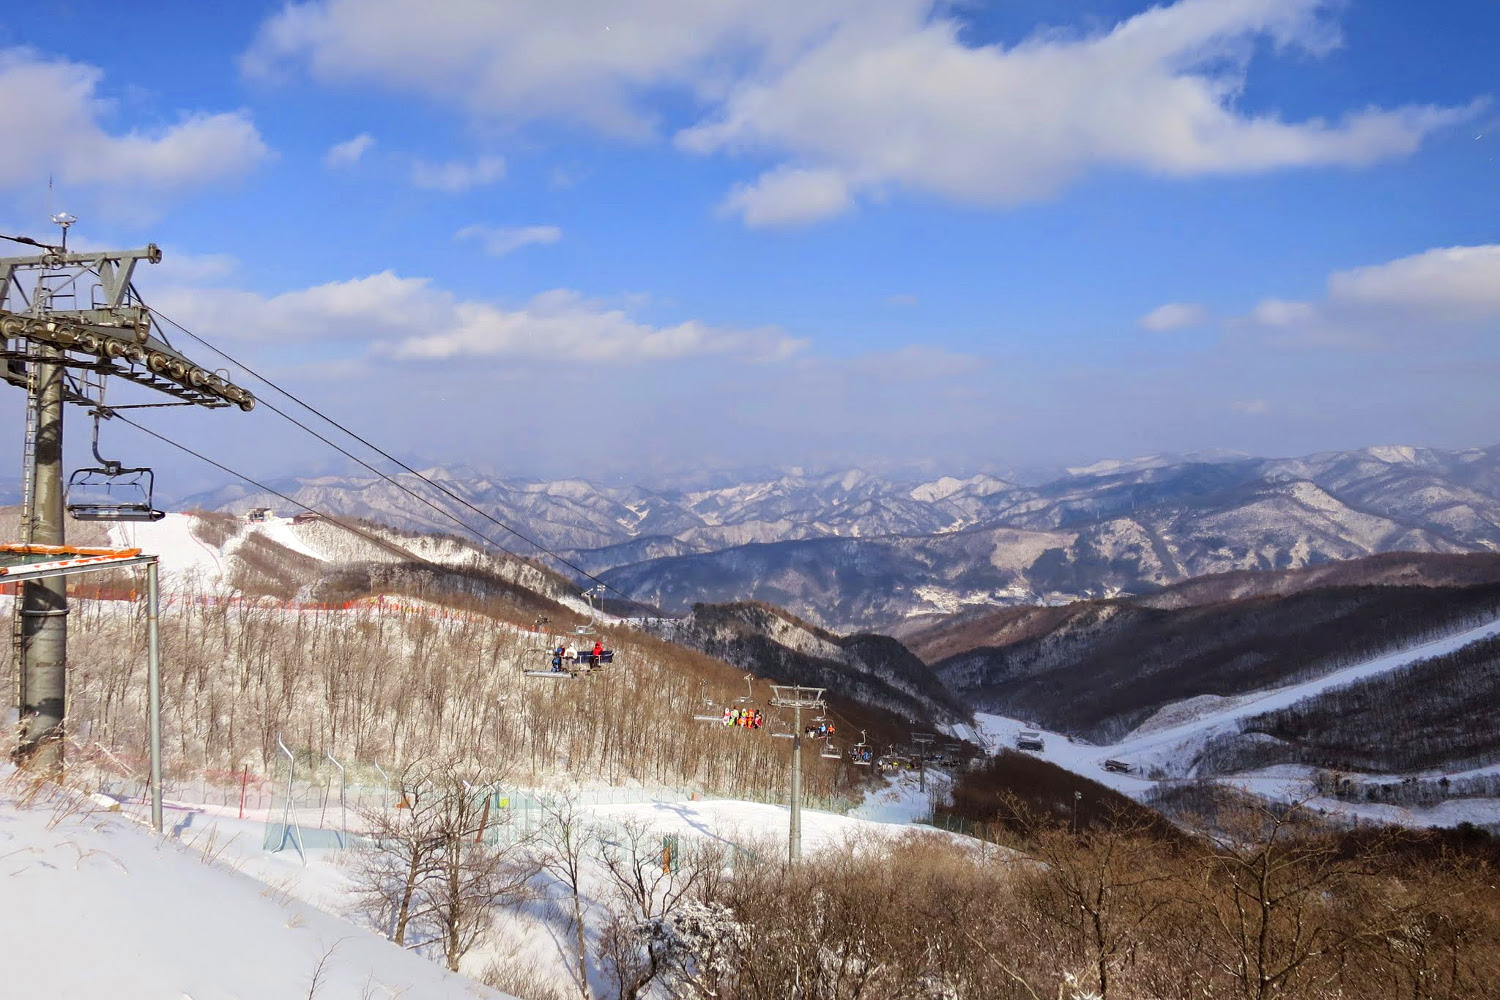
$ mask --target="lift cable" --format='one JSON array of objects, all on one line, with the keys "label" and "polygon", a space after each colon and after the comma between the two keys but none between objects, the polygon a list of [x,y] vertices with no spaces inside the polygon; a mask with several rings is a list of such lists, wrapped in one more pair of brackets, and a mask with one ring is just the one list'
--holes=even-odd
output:
[{"label": "lift cable", "polygon": [[313,514],[394,554],[424,563],[436,569],[449,569],[440,564],[409,551],[378,535],[360,528],[339,518],[310,506],[219,462],[208,456],[161,434],[119,413],[114,413],[115,418],[158,440],[206,463],[246,483],[281,499],[305,512]]},{"label": "lift cable", "polygon": [[43,243],[29,237],[0,234],[0,240],[4,240],[37,247],[46,250],[60,253],[64,252],[64,248],[59,246]]},{"label": "lift cable", "polygon": [[[154,315],[280,394],[446,496],[523,541],[535,549],[600,587],[612,592],[625,601],[648,612],[658,614],[660,610],[639,601],[502,521],[420,472],[228,353],[193,332],[169,316],[153,311]],[[262,399],[260,403],[390,482],[426,503],[479,537],[512,555],[509,551],[469,526],[450,512],[434,505],[395,480],[347,452]]]},{"label": "lift cable", "polygon": [[360,458],[276,406],[261,400],[260,404],[358,464],[456,524],[483,542],[517,559],[523,558],[457,517],[451,512],[416,492],[399,480]]},{"label": "lift cable", "polygon": [[[448,568],[407,550],[381,537],[304,503],[218,461],[133,420],[122,414],[114,413],[113,418],[118,419],[157,440],[202,461],[303,511],[317,515],[321,518],[386,550],[405,558],[412,558],[438,570]],[[824,713],[835,717],[852,731],[852,722],[825,703]],[[439,508],[434,508],[452,518],[451,514]],[[642,607],[647,606],[631,601]],[[286,417],[294,423],[293,418]]]}]

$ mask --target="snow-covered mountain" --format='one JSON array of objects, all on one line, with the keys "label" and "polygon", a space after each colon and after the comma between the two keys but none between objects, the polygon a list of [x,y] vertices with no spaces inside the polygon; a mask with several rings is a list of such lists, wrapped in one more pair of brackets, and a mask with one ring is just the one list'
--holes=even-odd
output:
[{"label": "snow-covered mountain", "polygon": [[677,611],[694,601],[766,600],[834,629],[895,629],[909,619],[987,605],[1052,602],[1149,590],[1205,574],[1295,568],[1395,551],[1450,553],[1500,550],[1500,448],[1455,453],[1393,448],[1321,455],[1292,460],[1245,460],[1153,466],[1106,474],[1069,477],[1037,487],[1011,488],[976,499],[975,526],[933,534],[796,540],[660,558],[612,569],[605,577],[623,589],[660,598],[662,606]]},{"label": "snow-covered mountain", "polygon": [[[857,537],[897,533],[916,534],[949,531],[975,523],[983,512],[981,500],[1007,485],[989,477],[921,484],[892,481],[856,470],[819,475],[788,473],[777,478],[702,489],[654,489],[593,484],[580,480],[537,482],[498,479],[460,470],[433,468],[422,473],[486,514],[518,528],[547,547],[572,550],[602,549],[654,537],[676,539],[694,552],[757,542],[831,536]],[[370,518],[410,528],[449,531],[455,527],[446,516],[387,481],[373,475],[303,478],[273,485],[302,503],[330,513]],[[184,499],[181,506],[238,512],[257,506],[287,506],[276,497],[236,486]],[[495,529],[486,519],[406,473],[394,478],[477,527]],[[616,566],[637,552],[628,547],[603,561]]]},{"label": "snow-covered mountain", "polygon": [[[1019,485],[987,475],[907,481],[851,469],[818,475],[799,470],[730,485],[660,488],[595,484],[579,480],[532,482],[496,478],[460,469],[430,469],[426,474],[466,502],[635,595],[681,612],[697,601],[766,600],[833,629],[893,628],[909,618],[969,607],[1136,592],[1208,573],[1298,567],[1392,551],[1443,552],[1500,551],[1500,447],[1455,451],[1389,446],[1279,460],[1205,454],[1186,461],[1161,456],[1095,464],[1040,485]],[[297,500],[319,509],[427,531],[454,531],[446,516],[378,477],[323,476],[279,484]],[[401,482],[523,555],[536,554],[493,524],[410,476]],[[192,498],[200,507],[235,510],[281,503],[274,497],[233,490]]]}]

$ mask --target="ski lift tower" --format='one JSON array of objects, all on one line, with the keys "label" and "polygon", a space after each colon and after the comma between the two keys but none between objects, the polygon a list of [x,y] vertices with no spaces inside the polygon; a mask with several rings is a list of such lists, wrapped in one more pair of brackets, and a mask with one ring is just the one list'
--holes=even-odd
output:
[{"label": "ski lift tower", "polygon": [[803,738],[800,712],[804,708],[819,710],[824,708],[823,696],[826,689],[772,684],[771,706],[793,709],[793,747],[791,771],[790,808],[790,822],[788,856],[789,862],[795,864],[801,858],[801,825],[800,821],[801,793],[801,751]]},{"label": "ski lift tower", "polygon": [[[33,256],[0,257],[0,378],[26,391],[21,532],[22,545],[64,546],[63,404],[88,406],[99,419],[129,406],[104,406],[104,383],[110,375],[160,393],[172,401],[132,405],[252,409],[255,397],[220,373],[205,369],[178,351],[153,323],[151,314],[131,283],[138,263],[159,263],[162,254],[155,244],[133,250],[71,252],[67,247],[68,229],[78,220],[64,212],[51,218],[63,231],[58,246],[19,236],[7,238],[39,249]],[[47,769],[60,769],[66,687],[66,584],[61,576],[25,580],[16,608],[13,636],[18,682],[17,702],[22,726],[15,758]],[[93,519],[141,520],[140,516],[107,517]]]},{"label": "ski lift tower", "polygon": [[911,741],[915,747],[918,760],[919,772],[919,791],[925,793],[925,774],[927,758],[936,739],[935,734],[923,732],[912,732]]}]

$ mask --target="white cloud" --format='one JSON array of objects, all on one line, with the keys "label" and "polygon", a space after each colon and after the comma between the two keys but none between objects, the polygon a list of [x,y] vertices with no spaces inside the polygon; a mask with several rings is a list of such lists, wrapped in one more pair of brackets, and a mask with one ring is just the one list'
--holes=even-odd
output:
[{"label": "white cloud", "polygon": [[349,168],[359,163],[363,156],[376,142],[369,133],[361,133],[348,140],[335,144],[329,148],[324,158],[324,165],[331,169]]},{"label": "white cloud", "polygon": [[[485,118],[523,120],[562,116],[614,134],[643,136],[655,130],[656,114],[640,97],[644,92],[676,87],[708,98],[721,93],[739,75],[781,64],[832,24],[858,10],[868,0],[639,0],[610,6],[528,0],[487,3],[471,0],[312,0],[288,4],[265,22],[240,64],[250,76],[276,76],[291,68],[303,68],[319,81],[360,83],[427,96]],[[872,0],[888,7],[892,0]]]},{"label": "white cloud", "polygon": [[1310,303],[1268,298],[1257,304],[1252,311],[1251,318],[1254,322],[1266,327],[1279,328],[1286,328],[1308,323],[1316,317],[1316,311]]},{"label": "white cloud", "polygon": [[1500,244],[1438,248],[1382,264],[1337,272],[1328,279],[1328,300],[1341,305],[1414,312],[1455,321],[1500,317]]},{"label": "white cloud", "polygon": [[436,360],[460,357],[522,357],[602,363],[636,363],[699,356],[729,356],[762,363],[786,360],[804,348],[806,343],[771,329],[737,330],[712,327],[695,320],[659,327],[637,321],[622,310],[583,298],[579,293],[560,289],[536,296],[520,309],[507,309],[485,302],[455,302],[452,322],[442,324],[442,332],[405,337],[384,346],[395,358]]},{"label": "white cloud", "polygon": [[549,171],[548,180],[548,186],[554,190],[571,190],[587,176],[586,170],[555,166]]},{"label": "white cloud", "polygon": [[731,191],[724,206],[755,226],[813,221],[847,209],[855,197],[900,187],[980,205],[1006,205],[1048,197],[1093,168],[1121,168],[1172,177],[1245,174],[1294,167],[1368,164],[1414,151],[1429,132],[1464,119],[1476,110],[1417,106],[1353,109],[1337,117],[1288,121],[1273,112],[1245,112],[1238,107],[1254,54],[1265,41],[1318,55],[1339,45],[1338,32],[1326,15],[1338,0],[1183,0],[1158,6],[1092,35],[1043,31],[1013,46],[971,44],[958,17],[966,5],[940,0],[639,0],[588,16],[575,5],[533,0],[481,5],[470,0],[309,0],[287,6],[265,23],[242,64],[253,74],[301,66],[319,80],[367,83],[436,98],[485,119],[567,118],[612,132],[643,136],[659,131],[653,100],[686,94],[703,110],[701,119],[676,133],[680,148],[702,154],[757,154],[787,161]]},{"label": "white cloud", "polygon": [[1269,405],[1266,399],[1255,399],[1237,400],[1230,403],[1230,408],[1236,412],[1247,415],[1261,415],[1269,412]]},{"label": "white cloud", "polygon": [[1239,324],[1262,330],[1282,344],[1310,345],[1394,343],[1422,338],[1429,343],[1444,334],[1500,333],[1500,244],[1437,248],[1384,263],[1336,272],[1327,277],[1325,297],[1315,301],[1262,300]]},{"label": "white cloud", "polygon": [[362,278],[330,283],[266,298],[250,292],[179,287],[156,292],[152,301],[184,324],[211,335],[224,316],[235,316],[235,332],[255,339],[330,344],[337,342],[401,360],[432,360],[498,358],[629,364],[711,355],[760,362],[782,361],[801,351],[807,344],[773,329],[738,330],[712,326],[695,320],[660,327],[636,319],[623,309],[563,289],[543,293],[515,309],[487,301],[460,298],[422,278],[404,278],[388,271]]},{"label": "white cloud", "polygon": [[1174,303],[1164,304],[1147,313],[1138,320],[1138,324],[1141,328],[1154,332],[1168,332],[1202,325],[1209,320],[1209,312],[1204,306],[1194,303]]},{"label": "white cloud", "polygon": [[970,203],[1004,205],[1047,197],[1094,166],[1114,166],[1169,176],[1241,174],[1295,166],[1360,165],[1413,151],[1427,132],[1462,119],[1464,112],[1428,107],[1356,111],[1333,123],[1319,119],[1288,123],[1271,114],[1246,115],[1235,108],[1256,39],[1264,37],[1317,50],[1329,46],[1328,28],[1317,19],[1322,0],[1182,0],[1124,21],[1106,34],[1082,38],[1039,36],[1010,48],[964,44],[959,22],[943,17],[846,24],[776,78],[744,81],[734,89],[716,116],[679,134],[682,147],[703,153],[746,150],[788,155],[841,173],[860,190],[896,183]]},{"label": "white cloud", "polygon": [[758,227],[792,225],[821,220],[845,212],[852,204],[847,182],[838,172],[829,170],[813,170],[781,167],[764,174],[753,183],[737,185],[721,205],[721,211],[740,216],[747,226]]},{"label": "white cloud", "polygon": [[538,225],[519,227],[496,227],[479,224],[473,224],[460,229],[455,235],[456,240],[477,240],[491,256],[502,256],[529,245],[558,243],[562,237],[562,230],[556,225]]},{"label": "white cloud", "polygon": [[115,112],[114,103],[97,94],[104,73],[91,65],[41,55],[27,48],[0,49],[0,134],[5,137],[5,155],[0,157],[0,189],[19,189],[42,185],[51,174],[63,192],[91,191],[130,195],[137,212],[142,196],[153,199],[243,177],[272,156],[250,118],[242,112],[212,113],[184,112],[173,125],[110,132],[105,125]]},{"label": "white cloud", "polygon": [[459,193],[496,182],[505,176],[506,165],[503,157],[492,155],[483,155],[471,162],[453,161],[436,165],[420,160],[414,162],[412,170],[412,181],[417,187],[449,193]]}]

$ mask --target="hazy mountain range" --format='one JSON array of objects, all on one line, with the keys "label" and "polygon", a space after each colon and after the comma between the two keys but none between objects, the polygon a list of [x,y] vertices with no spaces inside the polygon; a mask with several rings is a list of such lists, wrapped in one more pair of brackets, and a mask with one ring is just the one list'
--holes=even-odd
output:
[{"label": "hazy mountain range", "polygon": [[[1445,552],[1500,551],[1500,446],[1459,451],[1386,446],[1288,459],[1205,457],[1183,460],[1160,456],[1091,466],[1039,485],[1019,485],[990,475],[905,482],[856,470],[820,475],[801,473],[696,489],[597,485],[579,480],[526,483],[437,468],[425,473],[478,507],[632,595],[678,613],[699,601],[768,600],[827,628],[898,630],[923,616],[987,605],[1050,602],[1149,590],[1203,574],[1246,569],[1287,569],[1390,551]],[[308,506],[423,530],[456,531],[445,517],[377,477],[322,476],[277,485]],[[210,510],[285,505],[272,497],[231,489],[191,499]],[[470,511],[458,510],[465,521],[525,556],[526,546]],[[401,480],[449,509],[456,506],[409,475]]]}]

